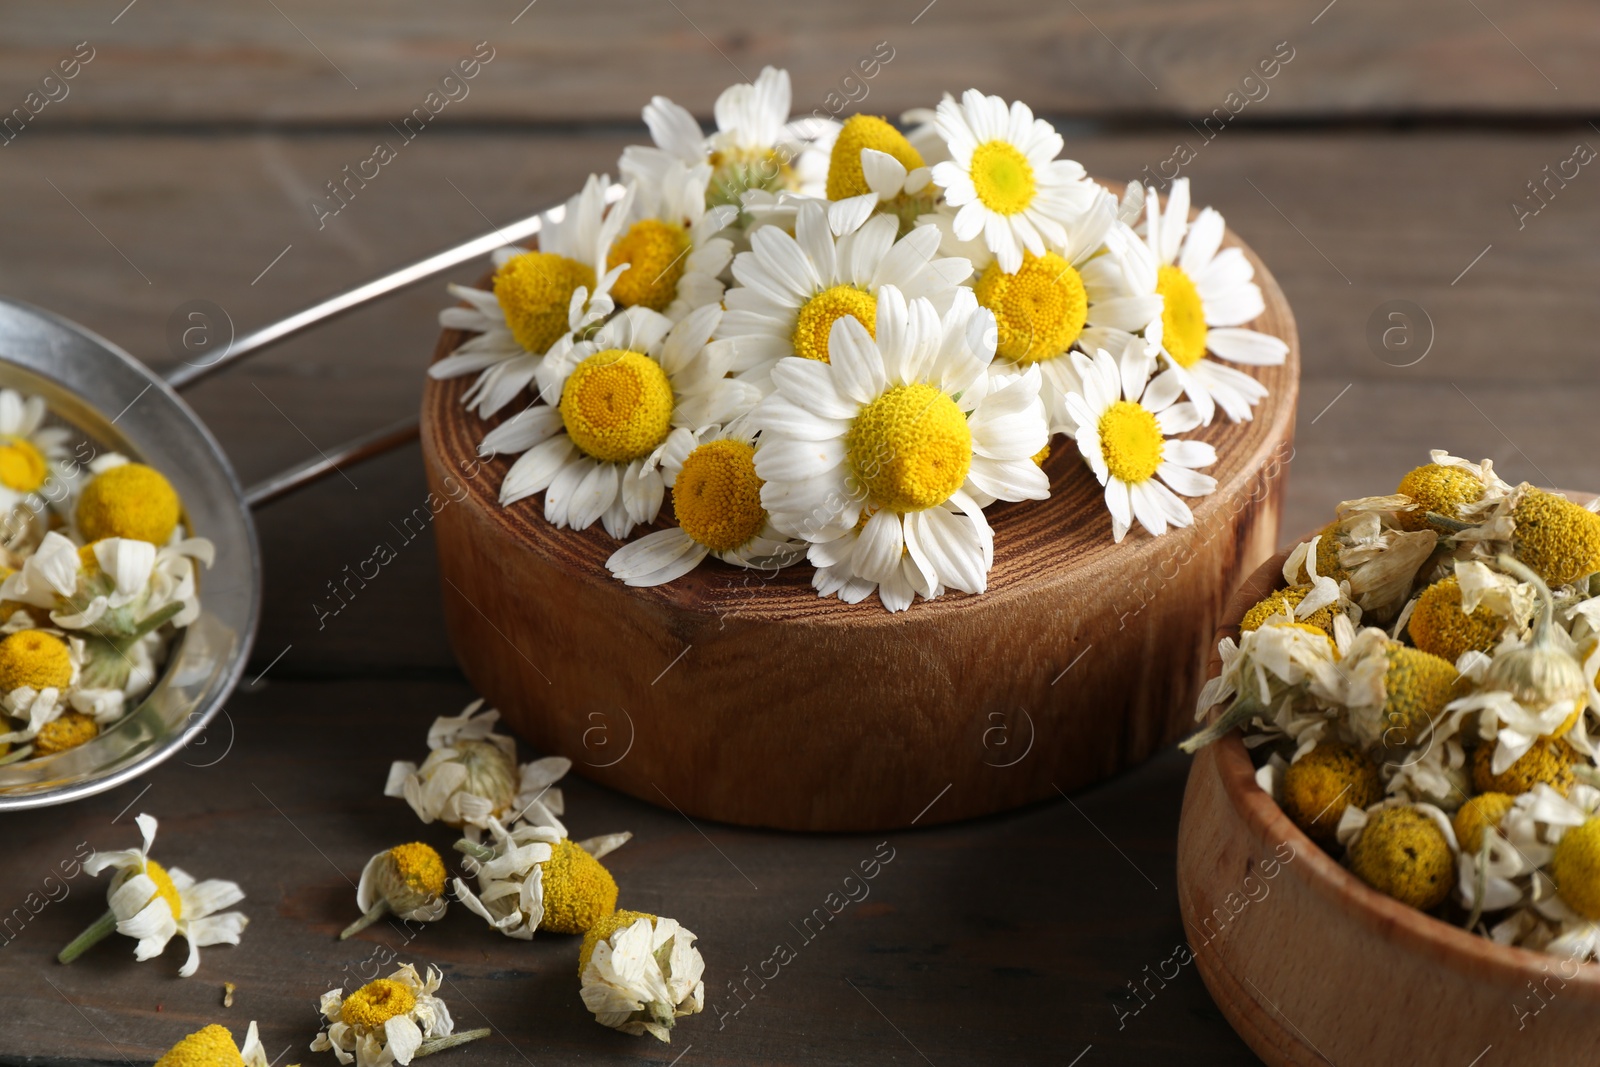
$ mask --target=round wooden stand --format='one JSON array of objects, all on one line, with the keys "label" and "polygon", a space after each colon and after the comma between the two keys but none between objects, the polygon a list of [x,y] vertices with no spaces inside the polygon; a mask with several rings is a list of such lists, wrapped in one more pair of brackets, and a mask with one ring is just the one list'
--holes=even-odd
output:
[{"label": "round wooden stand", "polygon": [[[1195,526],[1154,539],[1136,527],[1120,546],[1113,543],[1102,490],[1067,438],[1053,441],[1049,500],[994,506],[995,560],[985,595],[952,594],[892,616],[873,598],[854,606],[816,596],[807,564],[766,575],[711,561],[672,585],[630,590],[610,576],[603,563],[619,544],[601,529],[557,530],[543,519],[541,496],[502,508],[496,496],[510,457],[487,461],[473,478],[477,445],[490,427],[459,404],[470,378],[428,383],[423,401],[422,444],[430,487],[445,504],[435,517],[446,617],[456,654],[471,683],[535,749],[568,755],[584,776],[689,816],[795,830],[872,830],[938,823],[1007,809],[1083,786],[1138,763],[1185,731],[1200,684],[1214,621],[1233,586],[1275,548],[1294,423],[1300,357],[1293,316],[1272,276],[1247,248],[1268,308],[1253,327],[1283,338],[1291,348],[1286,365],[1256,371],[1271,393],[1248,423],[1218,422],[1194,435],[1217,446],[1219,490],[1194,504]],[[464,335],[446,330],[435,358],[454,350]]]},{"label": "round wooden stand", "polygon": [[[1367,887],[1303,834],[1255,782],[1253,765],[1237,732],[1198,753],[1188,780],[1178,839],[1178,901],[1196,966],[1213,998],[1240,1036],[1271,1067],[1323,1067],[1327,1064],[1537,1064],[1544,1067],[1593,1064],[1600,1033],[1600,966],[1492,943],[1395,901]],[[1281,582],[1282,554],[1263,565],[1237,593],[1220,619],[1236,620]],[[1238,635],[1236,625],[1219,630],[1217,637]]]}]

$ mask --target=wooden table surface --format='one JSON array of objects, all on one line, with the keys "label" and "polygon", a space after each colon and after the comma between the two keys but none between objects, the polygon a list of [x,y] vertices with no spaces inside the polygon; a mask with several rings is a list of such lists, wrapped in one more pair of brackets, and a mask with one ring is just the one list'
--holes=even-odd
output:
[{"label": "wooden table surface", "polygon": [[[214,301],[242,332],[428,252],[559,200],[643,134],[638,107],[662,92],[707,115],[716,90],[773,62],[793,70],[797,111],[858,105],[888,115],[971,85],[1025,99],[1060,121],[1072,154],[1107,179],[1183,172],[1273,268],[1300,319],[1305,369],[1285,539],[1317,524],[1339,499],[1386,491],[1433,446],[1494,462],[1512,480],[1594,488],[1600,380],[1594,373],[1600,176],[1569,160],[1595,157],[1600,23],[1582,0],[1415,0],[1222,0],[1201,6],[1173,0],[912,0],[884,5],[535,0],[204,3],[194,0],[14,0],[0,14],[0,115],[21,106],[62,59],[93,55],[0,149],[0,292],[73,317],[157,366],[171,362],[168,320],[188,300]],[[1174,894],[1174,838],[1187,760],[1175,753],[1082,794],[979,822],[866,837],[799,837],[708,825],[572,780],[567,797],[575,837],[629,828],[637,837],[613,858],[625,905],[673,915],[701,935],[709,1011],[683,1023],[671,1047],[598,1028],[578,1001],[572,941],[543,935],[531,945],[494,937],[462,910],[418,934],[382,925],[343,945],[333,935],[353,914],[353,882],[369,854],[419,833],[407,807],[380,794],[389,760],[421,757],[426,724],[470,700],[442,632],[432,542],[418,539],[337,615],[320,617],[328,586],[425,498],[419,459],[409,448],[261,511],[267,579],[265,616],[246,685],[199,744],[141,781],[80,804],[1,819],[0,914],[21,906],[79,846],[127,847],[138,810],[160,816],[162,859],[244,884],[252,924],[241,947],[207,949],[198,977],[177,980],[178,953],[137,965],[126,941],[107,943],[66,969],[52,955],[103,909],[103,889],[86,878],[0,938],[0,1064],[145,1063],[202,1023],[260,1021],[269,1056],[311,1064],[317,995],[394,957],[442,967],[458,1022],[496,1031],[455,1063],[1224,1064],[1253,1062],[1189,968],[1155,981],[1182,938]],[[190,395],[247,482],[415,410],[443,293],[428,283],[196,387]],[[320,230],[310,200],[382,140],[480,40],[495,51],[477,79]],[[882,841],[894,854],[870,892],[808,941],[802,923]],[[731,991],[783,942],[796,954],[776,979]],[[883,41],[894,55],[868,83],[845,80]],[[1273,53],[1293,55],[1269,82],[1245,80]],[[220,1007],[221,982],[238,984],[235,1007]]]}]

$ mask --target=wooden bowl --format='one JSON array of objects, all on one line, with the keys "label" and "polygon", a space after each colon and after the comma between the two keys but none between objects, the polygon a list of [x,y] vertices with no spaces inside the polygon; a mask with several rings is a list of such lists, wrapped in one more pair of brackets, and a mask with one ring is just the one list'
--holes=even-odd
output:
[{"label": "wooden bowl", "polygon": [[[1196,967],[1214,999],[1239,1035],[1271,1067],[1336,1064],[1593,1065],[1600,1033],[1600,966],[1492,943],[1402,904],[1366,886],[1300,831],[1258,783],[1237,731],[1198,753],[1188,779],[1178,837],[1178,900]],[[1235,594],[1221,619],[1234,620],[1280,584],[1284,554],[1264,563]],[[1230,623],[1216,635],[1238,637],[1238,627]]]},{"label": "wooden bowl", "polygon": [[[801,830],[870,830],[942,822],[1011,808],[1101,779],[1145,759],[1184,732],[1202,677],[1212,622],[1238,580],[1275,549],[1294,423],[1299,361],[1294,317],[1270,273],[1247,248],[1267,309],[1254,326],[1289,343],[1287,364],[1259,371],[1271,394],[1248,423],[1218,422],[1195,436],[1217,445],[1219,490],[1195,504],[1195,526],[1153,539],[1137,528],[1115,546],[1100,487],[1067,438],[1054,441],[1049,500],[993,507],[996,552],[987,594],[951,594],[891,616],[874,597],[856,606],[817,597],[807,564],[769,575],[710,561],[675,583],[651,589],[625,588],[603,566],[619,543],[599,528],[559,531],[543,520],[541,496],[502,508],[496,498],[509,458],[487,460],[474,478],[476,447],[489,427],[459,404],[471,378],[426,384],[421,440],[430,486],[441,504],[434,518],[447,623],[457,657],[473,686],[537,749],[569,755],[584,776],[688,815],[750,825]],[[456,348],[464,334],[445,331],[435,358]]]}]

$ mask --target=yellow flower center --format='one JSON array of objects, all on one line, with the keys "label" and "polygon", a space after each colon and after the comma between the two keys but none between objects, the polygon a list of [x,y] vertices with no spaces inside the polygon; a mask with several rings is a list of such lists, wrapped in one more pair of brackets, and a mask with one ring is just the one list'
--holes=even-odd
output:
[{"label": "yellow flower center", "polygon": [[381,1028],[388,1019],[410,1013],[416,1006],[416,995],[405,985],[392,979],[377,979],[359,988],[342,1002],[340,1019],[348,1025],[373,1030]]},{"label": "yellow flower center", "polygon": [[736,440],[716,440],[698,446],[686,458],[673,488],[673,506],[680,528],[694,541],[717,552],[729,551],[747,543],[759,533],[767,517],[760,500],[762,482],[755,472],[752,445]]},{"label": "yellow flower center", "polygon": [[1455,862],[1447,840],[1438,824],[1426,814],[1412,807],[1391,807],[1375,813],[1347,855],[1352,872],[1375,889],[1420,910],[1431,910],[1447,898],[1455,880]]},{"label": "yellow flower center", "polygon": [[1600,516],[1561,496],[1538,489],[1529,489],[1514,511],[1515,528],[1513,542],[1517,558],[1535,571],[1553,587],[1567,584],[1600,570]]},{"label": "yellow flower center", "polygon": [[1600,920],[1600,816],[1566,831],[1555,848],[1547,871],[1556,884],[1559,896],[1575,911],[1588,920]]},{"label": "yellow flower center", "polygon": [[903,513],[923,510],[946,502],[965,482],[972,460],[972,438],[965,416],[950,397],[933,385],[918,383],[891,387],[859,412],[847,434],[847,457],[857,478],[862,482],[873,505]]},{"label": "yellow flower center", "polygon": [[541,878],[544,910],[539,929],[559,933],[585,934],[600,919],[614,911],[618,893],[616,881],[601,863],[580,846],[566,838],[552,845],[552,857],[542,864]]},{"label": "yellow flower center", "polygon": [[1454,519],[1460,506],[1477,502],[1486,491],[1483,482],[1467,471],[1457,468],[1434,464],[1427,464],[1409,471],[1401,480],[1396,492],[1411,497],[1418,505],[1414,510],[1395,512],[1396,524],[1409,531],[1420,530],[1428,526],[1427,513],[1432,512]]},{"label": "yellow flower center", "polygon": [[19,492],[33,492],[43,485],[49,473],[48,463],[42,453],[26,438],[14,436],[0,436],[0,484]]},{"label": "yellow flower center", "polygon": [[670,431],[673,402],[671,384],[659,363],[640,353],[611,348],[585,358],[571,374],[563,389],[559,409],[569,437],[586,454],[601,461],[623,463],[646,456],[664,441]]},{"label": "yellow flower center", "polygon": [[402,880],[412,889],[431,897],[437,897],[443,894],[446,880],[446,869],[438,852],[424,843],[414,842],[393,847],[389,851],[389,856]]},{"label": "yellow flower center", "polygon": [[793,336],[793,346],[796,355],[826,363],[830,361],[829,338],[834,322],[847,315],[855,317],[875,339],[876,301],[872,294],[850,285],[838,285],[825,290],[812,297],[800,307]]},{"label": "yellow flower center", "polygon": [[127,463],[107,470],[94,478],[85,488],[77,504],[76,517],[80,533],[89,542],[111,537],[121,537],[164,545],[179,522],[181,508],[178,495],[166,478],[157,471],[143,464]]},{"label": "yellow flower center", "polygon": [[221,1025],[211,1024],[181,1040],[156,1062],[155,1067],[243,1067],[243,1060],[230,1031]]},{"label": "yellow flower center", "polygon": [[1465,802],[1457,812],[1453,820],[1453,827],[1463,851],[1475,854],[1481,848],[1485,831],[1497,827],[1514,805],[1515,798],[1509,794],[1497,792],[1487,792],[1474,797]]},{"label": "yellow flower center", "polygon": [[861,157],[862,149],[873,149],[891,156],[909,171],[922,167],[925,162],[914,146],[882,117],[858,114],[845,121],[833,147],[826,184],[826,194],[829,200],[839,200],[872,192],[864,177]]},{"label": "yellow flower center", "polygon": [[1383,713],[1385,728],[1382,738],[1385,747],[1401,747],[1417,743],[1425,727],[1442,713],[1444,707],[1454,696],[1458,675],[1452,663],[1430,653],[1393,642],[1387,646],[1384,682],[1386,697]]},{"label": "yellow flower center", "polygon": [[1467,650],[1489,651],[1496,643],[1507,622],[1482,604],[1478,605],[1470,616],[1463,611],[1461,591],[1457,577],[1452,575],[1430,586],[1422,593],[1408,622],[1408,632],[1416,648],[1435,655],[1453,664]]},{"label": "yellow flower center", "polygon": [[1307,834],[1325,845],[1333,843],[1337,826],[1347,805],[1363,810],[1384,795],[1378,765],[1357,747],[1325,740],[1288,767],[1282,781],[1283,808],[1292,820]]},{"label": "yellow flower center", "polygon": [[1067,351],[1080,334],[1087,320],[1087,296],[1080,274],[1058,254],[1048,252],[1041,258],[1025,252],[1023,264],[1016,274],[1006,274],[996,261],[987,266],[974,288],[979,303],[994,313],[998,330],[996,355],[1020,363],[1033,363],[1059,356]]},{"label": "yellow flower center", "polygon": [[686,260],[692,246],[689,235],[683,226],[657,219],[644,219],[634,223],[612,248],[608,256],[608,269],[626,263],[631,265],[613,283],[611,291],[617,303],[624,307],[641,306],[663,312],[677,295],[677,288],[686,268]]},{"label": "yellow flower center", "polygon": [[100,727],[92,717],[76,711],[68,711],[53,721],[42,726],[34,741],[34,755],[39,756],[50,755],[80,746],[98,735]]},{"label": "yellow flower center", "polygon": [[1175,361],[1185,368],[1191,367],[1203,357],[1206,350],[1208,335],[1203,306],[1194,283],[1179,267],[1163,265],[1158,272],[1157,292],[1163,297],[1163,345]]},{"label": "yellow flower center", "polygon": [[493,290],[511,331],[519,344],[531,353],[544,354],[568,329],[568,312],[573,293],[581,287],[593,292],[596,282],[594,271],[589,266],[553,253],[532,252],[513,257],[500,267],[493,279]]},{"label": "yellow flower center", "polygon": [[7,693],[25,686],[41,691],[47,688],[63,689],[72,678],[72,665],[67,646],[61,639],[40,630],[25,630],[10,635],[0,641],[0,693]]},{"label": "yellow flower center", "polygon": [[1002,140],[991,140],[977,146],[971,156],[970,173],[979,201],[990,210],[1001,215],[1014,215],[1026,210],[1034,199],[1036,187],[1033,169],[1026,156],[1014,146]]},{"label": "yellow flower center", "polygon": [[166,901],[175,920],[182,918],[182,903],[180,895],[171,877],[163,866],[154,860],[146,859],[144,872],[156,885],[156,894],[151,899],[158,897]]},{"label": "yellow flower center", "polygon": [[1153,476],[1163,460],[1164,436],[1155,415],[1139,403],[1120,400],[1111,404],[1100,417],[1098,424],[1103,459],[1111,475],[1128,484],[1136,484],[1147,480]]}]

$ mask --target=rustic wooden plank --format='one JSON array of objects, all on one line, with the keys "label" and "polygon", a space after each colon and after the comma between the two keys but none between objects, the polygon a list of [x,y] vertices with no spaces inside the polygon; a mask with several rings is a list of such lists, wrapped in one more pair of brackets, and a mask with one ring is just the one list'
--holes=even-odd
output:
[{"label": "rustic wooden plank", "polygon": [[[23,908],[30,892],[57,896],[5,933],[0,963],[6,1018],[0,1064],[148,1062],[184,1033],[216,1020],[241,1030],[256,1018],[270,1057],[291,1050],[279,1063],[333,1061],[304,1052],[317,1027],[315,1000],[323,990],[373,973],[373,959],[435,964],[449,976],[443,991],[461,1027],[492,1025],[497,1034],[449,1062],[494,1065],[597,1063],[706,1064],[1065,1063],[1092,1044],[1095,1063],[1163,1063],[1180,1047],[1186,1063],[1233,1064],[1245,1055],[1190,968],[1168,963],[1183,936],[1176,909],[1173,836],[1188,759],[1173,753],[1109,785],[1009,815],[947,828],[872,836],[792,836],[701,824],[577,780],[565,783],[569,825],[576,836],[631,828],[636,838],[610,859],[626,905],[676,917],[697,933],[707,962],[707,1012],[684,1021],[671,1048],[609,1032],[590,1021],[577,996],[575,938],[541,935],[529,944],[496,936],[459,906],[440,923],[416,930],[381,924],[349,943],[334,939],[354,909],[352,882],[371,853],[416,837],[445,850],[454,836],[440,826],[421,827],[403,803],[380,796],[388,760],[419,755],[428,721],[469,699],[460,683],[269,683],[237,696],[205,741],[139,783],[72,806],[3,817],[9,859],[0,875],[0,905]],[[103,909],[103,886],[85,876],[41,886],[80,846],[123,847],[137,840],[131,817],[144,810],[161,819],[157,855],[198,875],[232,877],[243,885],[251,924],[240,946],[206,949],[197,977],[177,980],[178,946],[156,961],[136,965],[126,940],[104,943],[67,968],[53,954]],[[804,920],[881,841],[894,852],[862,898],[805,940]],[[728,985],[757,972],[779,942],[793,945],[796,958],[763,986],[751,980],[741,1010]],[[219,1007],[223,980],[239,985],[234,1009]]]},{"label": "rustic wooden plank", "polygon": [[[1095,173],[1118,179],[1160,169],[1181,137],[1199,149],[1184,171],[1272,267],[1299,319],[1307,378],[1298,419],[1301,447],[1291,479],[1286,536],[1314,524],[1340,499],[1388,487],[1431,446],[1496,457],[1521,477],[1583,487],[1594,481],[1580,459],[1595,445],[1586,413],[1595,409],[1589,342],[1600,330],[1592,294],[1600,252],[1586,237],[1600,222],[1587,167],[1520,229],[1508,202],[1579,141],[1600,143],[1587,125],[1514,135],[1465,132],[1411,136],[1351,132],[1323,135],[1229,131],[1203,146],[1194,132],[1074,137],[1072,147]],[[627,135],[444,134],[420,139],[321,232],[306,202],[319,183],[368,149],[362,136],[42,136],[13,144],[0,192],[12,209],[0,237],[0,292],[60,311],[158,363],[168,359],[165,325],[174,308],[195,297],[215,301],[243,331],[460,238],[560,199],[589,171],[609,168]],[[361,561],[426,495],[415,450],[351,473],[359,491],[339,479],[262,512],[270,585],[258,667],[294,644],[280,670],[449,669],[429,540],[419,540],[350,606],[319,629],[317,609],[345,565]],[[249,481],[301,459],[322,448],[416,410],[442,292],[425,284],[197,387],[191,396]],[[1382,305],[1401,298],[1421,305],[1434,323],[1435,346],[1421,362],[1368,344],[1368,322]],[[405,628],[382,625],[396,614],[413,620]],[[1321,410],[1352,382],[1356,385],[1323,416]],[[1556,404],[1567,418],[1549,419],[1544,404]],[[475,265],[454,275],[465,282],[481,273]],[[1533,458],[1525,464],[1507,437]]]},{"label": "rustic wooden plank", "polygon": [[[478,42],[487,40],[495,58],[439,122],[634,120],[651,93],[666,93],[706,116],[719,89],[773,63],[793,70],[798,110],[837,109],[828,99],[862,99],[890,114],[971,85],[1030,100],[1038,111],[1080,115],[1206,115],[1221,106],[1247,119],[1269,116],[1556,111],[1579,116],[1600,102],[1600,78],[1589,59],[1600,40],[1600,25],[1582,0],[1517,5],[1509,0],[1419,0],[1402,6],[1375,0],[1234,0],[1198,5],[1172,0],[1095,0],[1063,5],[1024,0],[866,5],[837,0],[803,5],[757,0],[734,6],[695,0],[666,4],[635,0],[598,6],[562,0],[485,0],[442,7],[419,0],[357,0],[334,7],[298,0],[267,5],[188,2],[128,5],[122,0],[24,1],[10,5],[0,55],[0,101],[9,112],[83,40],[95,51],[91,63],[71,82],[41,87],[61,100],[34,106],[36,127],[82,123],[362,121],[378,127],[407,115]],[[1244,83],[1281,41],[1296,57],[1276,80]],[[893,61],[868,82],[848,81],[884,41]],[[1227,103],[1230,92],[1257,99],[1246,105]]]}]

